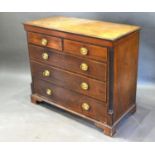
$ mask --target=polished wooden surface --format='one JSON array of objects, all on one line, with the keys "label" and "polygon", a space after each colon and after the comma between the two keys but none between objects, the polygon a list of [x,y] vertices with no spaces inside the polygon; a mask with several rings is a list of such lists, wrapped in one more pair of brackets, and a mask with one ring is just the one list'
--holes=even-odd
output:
[{"label": "polished wooden surface", "polygon": [[122,42],[115,47],[114,58],[114,85],[113,89],[114,93],[114,97],[113,99],[115,112],[114,110],[114,119],[115,121],[121,117],[133,104],[136,104],[136,91],[137,79],[137,75],[138,69],[137,71],[138,61],[138,57],[139,37],[139,32],[137,32],[130,35]]},{"label": "polished wooden surface", "polygon": [[[62,87],[57,86],[57,85],[40,80],[37,80],[37,78],[34,82],[34,89],[36,94],[43,96],[52,101],[57,102],[57,104],[64,105],[62,106],[69,108],[67,109],[73,110],[82,114],[91,117],[89,118],[93,118],[102,122],[106,122],[106,107],[99,101],[88,97],[80,94],[73,91],[71,91]],[[90,105],[90,109],[87,111],[82,109],[82,105],[83,103],[87,103]],[[46,92],[47,89],[51,89],[52,90],[52,94],[51,95],[47,95]]]},{"label": "polished wooden surface", "polygon": [[58,37],[72,40],[86,43],[93,44],[101,46],[112,47],[115,42],[101,39],[99,38],[90,37],[86,37],[81,35],[69,33],[56,30],[48,29],[40,27],[38,27],[30,25],[24,24],[24,29],[28,32],[32,32],[39,33],[47,35],[55,36]]},{"label": "polished wooden surface", "polygon": [[[49,49],[46,48],[45,50],[41,47],[36,46],[32,45],[29,45],[30,57],[32,59],[41,60],[39,61],[44,61],[44,63],[57,67],[70,71],[75,72],[73,73],[78,73],[82,75],[86,75],[87,77],[91,77],[95,79],[101,80],[102,81],[106,81],[106,77],[107,67],[106,63],[103,63],[95,61],[82,58],[74,57],[76,56],[66,54],[62,52],[57,52],[53,50]],[[83,71],[80,67],[80,66],[82,63],[86,63],[88,66],[89,67],[87,71]],[[48,53],[49,57],[49,59],[45,61],[42,58],[42,54],[44,51]],[[102,73],[101,71],[102,69]]]},{"label": "polished wooden surface", "polygon": [[[32,75],[34,78],[38,78],[44,80],[58,85],[72,90],[84,95],[89,96],[96,99],[103,101],[102,104],[106,104],[106,95],[107,97],[106,90],[106,83],[83,76],[69,72],[68,71],[49,66],[44,64],[33,61],[31,61],[31,65]],[[80,88],[82,87],[80,86],[82,82],[83,82],[87,83],[89,87],[88,90],[84,90]],[[47,70],[50,72],[50,76],[46,76],[48,77],[43,76],[43,72],[46,70]]]},{"label": "polished wooden surface", "polygon": [[[67,53],[69,53],[77,55],[83,57],[92,59],[106,62],[108,58],[106,57],[108,57],[108,53],[106,52],[108,52],[107,48],[93,45],[84,43],[83,42],[79,42],[70,40],[66,40],[65,38],[64,43],[64,51]],[[86,55],[82,55],[82,52],[80,52],[81,48],[83,48],[87,49],[87,53]]]},{"label": "polished wooden surface", "polygon": [[[62,40],[59,38],[46,35],[35,33],[29,32],[28,35],[28,42],[36,45],[47,47],[52,48],[58,50],[62,50]],[[47,45],[42,45],[42,39],[46,39],[47,41]]]},{"label": "polished wooden surface", "polygon": [[49,29],[72,33],[81,35],[93,37],[102,39],[111,40],[113,40],[112,41],[117,39],[128,34],[137,30],[140,29],[138,26],[128,25],[112,23],[108,22],[84,19],[75,18],[67,17],[53,17],[49,18],[41,19],[38,20],[26,22],[25,24]]},{"label": "polished wooden surface", "polygon": [[116,24],[96,21],[61,17],[55,17],[47,19],[43,19],[36,21],[24,23],[24,27],[27,32],[28,45],[32,77],[32,85],[31,83],[32,93],[31,98],[33,103],[36,103],[44,101],[70,112],[92,121],[99,127],[103,129],[105,134],[111,136],[115,133],[118,123],[126,116],[136,111],[136,91],[137,77],[138,57],[139,35],[139,27],[135,26]]}]

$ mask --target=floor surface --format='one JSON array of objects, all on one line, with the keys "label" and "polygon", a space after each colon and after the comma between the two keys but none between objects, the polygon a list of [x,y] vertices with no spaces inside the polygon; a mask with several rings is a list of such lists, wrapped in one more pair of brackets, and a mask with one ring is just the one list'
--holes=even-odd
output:
[{"label": "floor surface", "polygon": [[35,105],[30,102],[30,84],[31,78],[27,75],[23,75],[17,76],[12,74],[10,75],[6,75],[0,76],[0,127],[0,141],[113,141],[155,141],[155,87],[151,86],[138,86],[137,99],[137,112],[132,116],[127,118],[122,121],[117,130],[117,132],[113,138],[104,135],[100,129],[96,128],[93,124],[68,113],[58,109],[52,106],[44,105]]}]

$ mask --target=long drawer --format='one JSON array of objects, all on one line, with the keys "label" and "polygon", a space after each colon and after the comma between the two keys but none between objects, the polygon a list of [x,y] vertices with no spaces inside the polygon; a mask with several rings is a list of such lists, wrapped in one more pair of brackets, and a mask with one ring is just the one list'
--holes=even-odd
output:
[{"label": "long drawer", "polygon": [[46,82],[42,80],[35,79],[34,84],[34,93],[41,96],[42,97],[44,97],[49,100],[68,109],[72,110],[81,114],[102,122],[106,122],[106,114],[107,108],[99,101],[88,97],[80,94],[73,91],[71,91],[62,87],[57,86],[57,85]]},{"label": "long drawer", "polygon": [[32,75],[34,78],[36,77],[56,84],[72,90],[79,93],[92,97],[99,100],[104,101],[103,104],[105,104],[106,100],[106,84],[107,83],[92,79],[73,73],[57,68],[53,67],[49,67],[49,66],[44,64],[32,61],[31,60],[31,65]]},{"label": "long drawer", "polygon": [[48,49],[49,48],[44,49],[44,48],[32,45],[29,45],[29,48],[30,58],[33,59],[39,60],[47,64],[61,68],[72,72],[81,74],[86,76],[89,77],[100,80],[101,81],[106,81],[107,69],[107,65],[108,64],[95,61],[77,57],[62,52],[58,52]]}]

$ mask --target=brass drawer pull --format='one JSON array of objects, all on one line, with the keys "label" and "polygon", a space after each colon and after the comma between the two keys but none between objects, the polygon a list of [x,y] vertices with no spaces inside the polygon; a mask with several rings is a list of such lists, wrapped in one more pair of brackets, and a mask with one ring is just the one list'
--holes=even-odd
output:
[{"label": "brass drawer pull", "polygon": [[86,63],[81,63],[80,68],[82,71],[87,71],[89,67]]},{"label": "brass drawer pull", "polygon": [[82,109],[86,111],[89,111],[90,109],[90,105],[89,104],[85,102],[86,103],[82,103]]},{"label": "brass drawer pull", "polygon": [[88,49],[84,47],[81,47],[80,50],[81,55],[87,55],[88,53]]},{"label": "brass drawer pull", "polygon": [[46,94],[50,96],[51,94],[52,96],[52,90],[48,88],[47,90],[46,88]]},{"label": "brass drawer pull", "polygon": [[48,53],[44,53],[43,52],[42,57],[44,60],[48,60],[49,57]]},{"label": "brass drawer pull", "polygon": [[46,46],[48,42],[47,39],[44,38],[41,40],[41,44],[44,46]]},{"label": "brass drawer pull", "polygon": [[86,82],[82,82],[81,85],[81,89],[86,90],[90,89],[89,88],[89,86]]},{"label": "brass drawer pull", "polygon": [[43,76],[45,77],[49,77],[50,75],[50,71],[46,70],[43,71]]}]

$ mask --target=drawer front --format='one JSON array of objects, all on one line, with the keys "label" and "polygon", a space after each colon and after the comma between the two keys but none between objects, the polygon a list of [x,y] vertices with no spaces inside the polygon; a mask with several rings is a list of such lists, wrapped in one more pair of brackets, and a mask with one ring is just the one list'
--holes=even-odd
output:
[{"label": "drawer front", "polygon": [[28,42],[33,44],[45,47],[52,48],[58,50],[62,50],[62,40],[59,38],[45,35],[31,32],[28,32]]},{"label": "drawer front", "polygon": [[68,40],[64,40],[64,50],[65,52],[74,54],[80,56],[87,58],[89,58],[101,61],[107,61],[107,48],[93,45],[88,44],[75,41]]},{"label": "drawer front", "polygon": [[[102,81],[106,81],[106,73],[107,67],[106,63],[97,62],[92,60],[86,60],[82,58],[78,58],[70,55],[64,54],[66,53],[53,52],[52,50],[46,49],[46,51],[44,51],[44,49],[43,48],[31,45],[29,45],[30,58],[33,59],[40,60],[47,64],[65,69],[66,70],[71,71],[77,73],[83,74],[83,75],[97,79]],[[49,56],[48,57],[45,61],[42,57],[44,54],[45,53]]]},{"label": "drawer front", "polygon": [[100,101],[87,97],[64,88],[56,86],[56,85],[49,83],[46,82],[42,80],[35,80],[34,85],[34,93],[46,98],[58,104],[59,105],[63,106],[66,108],[74,111],[87,116],[96,120],[98,120],[104,122],[106,121],[106,107]]},{"label": "drawer front", "polygon": [[31,61],[32,72],[32,76],[37,78],[42,79],[64,87],[72,90],[79,93],[92,97],[99,100],[104,101],[103,104],[106,104],[106,84],[97,80],[95,80],[82,76],[60,69],[53,67],[49,67],[49,66]]}]

